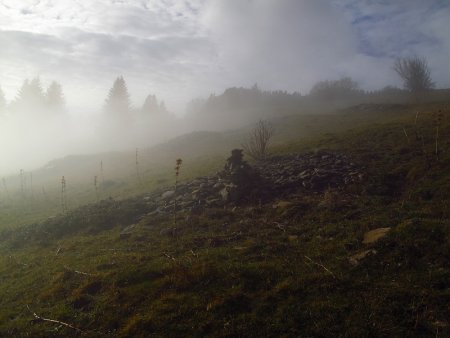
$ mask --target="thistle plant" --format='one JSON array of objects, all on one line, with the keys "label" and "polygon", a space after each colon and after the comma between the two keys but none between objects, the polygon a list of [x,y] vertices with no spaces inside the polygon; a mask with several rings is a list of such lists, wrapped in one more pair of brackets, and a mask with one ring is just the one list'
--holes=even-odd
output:
[{"label": "thistle plant", "polygon": [[182,159],[180,158],[176,160],[176,165],[174,169],[175,171],[175,177],[174,196],[174,212],[173,210],[174,216],[174,224],[176,224],[176,207],[177,209],[176,195],[178,183],[178,180],[182,163]]},{"label": "thistle plant", "polygon": [[66,181],[64,176],[62,176],[61,183],[61,205],[63,213],[64,213],[67,211],[66,196]]},{"label": "thistle plant", "polygon": [[138,148],[136,148],[135,156],[135,160],[136,174],[139,185],[140,184],[142,183],[141,181],[141,177],[139,167],[139,157]]},{"label": "thistle plant", "polygon": [[100,163],[100,169],[101,183],[103,186],[104,182],[104,171],[103,164],[103,160],[101,160]]},{"label": "thistle plant", "polygon": [[2,178],[3,187],[6,195],[7,199],[10,200],[10,197],[9,192],[7,187],[5,178]]},{"label": "thistle plant", "polygon": [[439,129],[443,119],[443,115],[441,110],[440,110],[434,115],[435,133],[435,152],[436,160],[439,161]]},{"label": "thistle plant", "polygon": [[99,201],[98,188],[98,178],[96,174],[94,177],[94,183],[96,198],[97,202]]},{"label": "thistle plant", "polygon": [[24,170],[22,169],[20,169],[20,175],[19,173],[20,181],[21,193],[21,197],[24,198],[25,193],[24,189],[25,189],[24,185],[25,187],[24,174]]}]

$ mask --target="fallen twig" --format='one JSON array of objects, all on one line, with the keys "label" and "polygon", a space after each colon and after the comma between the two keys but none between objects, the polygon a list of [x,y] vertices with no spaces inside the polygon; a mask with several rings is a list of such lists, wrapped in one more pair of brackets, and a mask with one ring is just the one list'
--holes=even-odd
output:
[{"label": "fallen twig", "polygon": [[176,261],[176,259],[172,256],[166,253],[163,253],[165,257],[174,261]]},{"label": "fallen twig", "polygon": [[309,257],[305,255],[304,257],[310,261],[312,263],[322,268],[323,269],[332,276],[333,276],[333,278],[337,279],[334,273],[327,268],[323,265],[313,260]]},{"label": "fallen twig", "polygon": [[30,309],[31,308],[27,305],[28,310],[32,313],[36,320],[41,321],[49,322],[52,323],[62,325],[69,328],[81,333],[82,334],[86,334],[88,333],[68,323],[57,320],[45,318],[38,315]]},{"label": "fallen twig", "polygon": [[409,137],[405,128],[403,128],[403,131],[406,137],[408,145],[410,142]]},{"label": "fallen twig", "polygon": [[282,224],[278,222],[273,222],[276,226],[276,227],[284,232],[286,232],[285,226]]},{"label": "fallen twig", "polygon": [[93,276],[93,274],[80,271],[72,269],[66,266],[64,266],[65,269],[69,271],[71,271],[78,274],[90,276]]}]

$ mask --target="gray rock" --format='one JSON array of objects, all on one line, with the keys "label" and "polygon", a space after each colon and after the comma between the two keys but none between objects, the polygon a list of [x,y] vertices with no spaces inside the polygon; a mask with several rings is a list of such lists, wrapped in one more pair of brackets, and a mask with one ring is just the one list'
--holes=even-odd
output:
[{"label": "gray rock", "polygon": [[213,185],[213,189],[218,190],[220,190],[224,188],[225,186],[223,183],[219,182]]},{"label": "gray rock", "polygon": [[219,193],[222,198],[223,201],[227,202],[229,199],[229,192],[227,188],[225,186]]},{"label": "gray rock", "polygon": [[160,235],[164,236],[168,236],[171,237],[175,236],[175,234],[176,228],[168,227],[169,228],[164,228],[160,230]]},{"label": "gray rock", "polygon": [[120,232],[119,237],[122,239],[130,237],[132,233],[134,233],[137,229],[137,224],[133,224],[126,227]]},{"label": "gray rock", "polygon": [[174,196],[175,192],[176,191],[171,190],[169,191],[164,192],[161,196],[162,199],[165,200],[169,199]]}]

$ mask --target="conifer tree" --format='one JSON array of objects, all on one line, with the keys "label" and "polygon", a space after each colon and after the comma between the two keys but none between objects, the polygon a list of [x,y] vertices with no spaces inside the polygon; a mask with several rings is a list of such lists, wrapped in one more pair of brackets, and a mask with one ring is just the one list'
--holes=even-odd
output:
[{"label": "conifer tree", "polygon": [[125,114],[129,113],[131,109],[131,105],[130,98],[126,84],[124,78],[120,75],[115,81],[112,88],[110,90],[108,96],[105,101],[105,110],[107,113],[119,115]]},{"label": "conifer tree", "polygon": [[57,82],[53,81],[48,88],[45,95],[46,99],[46,104],[48,108],[52,111],[59,111],[63,110],[65,103],[64,95],[62,90],[62,86]]},{"label": "conifer tree", "polygon": [[157,113],[159,111],[159,107],[156,96],[154,95],[148,95],[146,98],[141,110],[144,114],[149,115]]},{"label": "conifer tree", "polygon": [[27,79],[25,80],[16,97],[13,103],[13,108],[20,111],[41,110],[45,107],[45,97],[39,77],[35,77],[30,81]]}]

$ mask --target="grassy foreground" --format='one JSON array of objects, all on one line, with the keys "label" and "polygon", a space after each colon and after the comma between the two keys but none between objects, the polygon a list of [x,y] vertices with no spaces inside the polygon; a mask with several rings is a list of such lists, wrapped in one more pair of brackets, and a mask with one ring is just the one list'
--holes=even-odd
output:
[{"label": "grassy foreground", "polygon": [[[318,194],[299,192],[282,199],[263,204],[207,210],[199,214],[177,214],[176,231],[166,231],[174,226],[172,216],[148,216],[142,198],[138,197],[118,202],[106,200],[72,212],[69,216],[1,232],[0,257],[0,337],[69,337],[73,336],[106,337],[197,337],[202,336],[235,337],[261,336],[286,337],[445,337],[450,335],[450,178],[450,113],[445,106],[422,106],[416,121],[416,107],[393,118],[385,118],[371,125],[298,142],[278,143],[277,152],[284,153],[323,149],[347,154],[366,172],[362,183]],[[388,235],[372,243],[363,243],[364,235],[370,230],[390,227]],[[131,224],[137,224],[136,231],[127,237],[120,236],[121,229]],[[439,125],[438,152],[436,157],[436,129]],[[41,318],[56,320],[72,326],[46,321]]]}]

